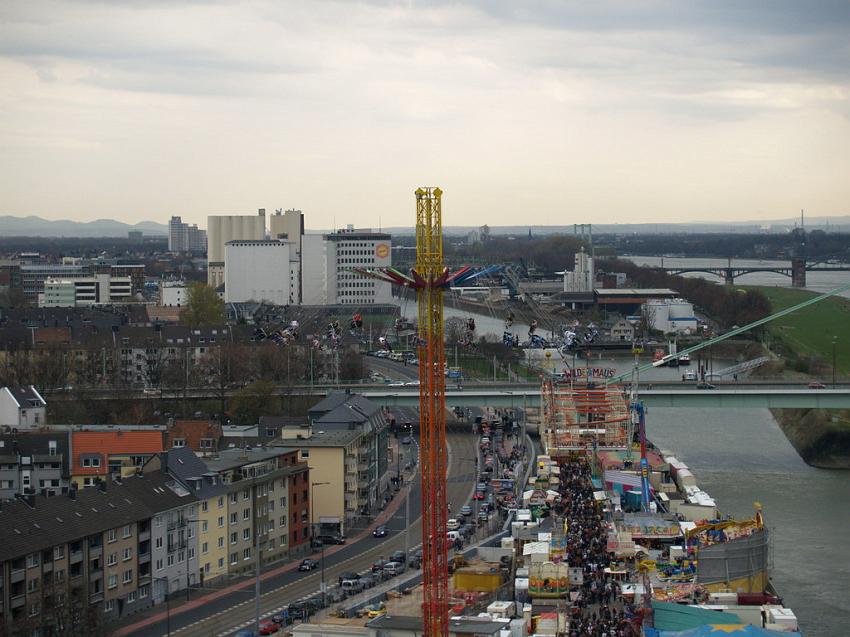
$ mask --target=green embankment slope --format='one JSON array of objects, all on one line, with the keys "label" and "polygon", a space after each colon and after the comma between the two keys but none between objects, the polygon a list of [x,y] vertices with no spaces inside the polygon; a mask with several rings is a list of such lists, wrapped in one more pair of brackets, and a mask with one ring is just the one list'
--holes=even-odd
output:
[{"label": "green embankment slope", "polygon": [[[817,357],[831,369],[833,357],[833,338],[835,338],[836,373],[840,376],[850,374],[850,299],[843,297],[832,297],[769,323],[767,329],[774,338],[782,341],[787,347],[800,356]],[[799,289],[771,287],[758,287],[769,298],[774,313],[816,296],[816,293]]]},{"label": "green embankment slope", "polygon": [[[837,377],[846,377],[850,371],[850,298],[833,297],[770,323],[767,329],[774,342],[780,342],[793,356],[819,359],[821,372],[817,379],[827,383],[831,380],[833,353]],[[776,419],[786,436],[804,460],[812,466],[836,469],[850,469],[850,410],[787,409],[783,410],[772,410]],[[769,298],[774,312],[794,305],[812,297],[815,293],[799,289],[760,287],[761,291]]]}]

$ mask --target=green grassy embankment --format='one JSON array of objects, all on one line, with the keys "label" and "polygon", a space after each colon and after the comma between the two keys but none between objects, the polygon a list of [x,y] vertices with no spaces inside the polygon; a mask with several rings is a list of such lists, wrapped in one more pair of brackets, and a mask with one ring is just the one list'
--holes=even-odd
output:
[{"label": "green grassy embankment", "polygon": [[[828,369],[831,375],[833,356],[833,339],[835,339],[835,351],[836,373],[840,377],[850,374],[850,299],[843,297],[832,297],[767,324],[766,328],[773,344],[778,345],[784,350],[782,354],[790,354],[797,359],[816,359],[820,364],[820,376]],[[802,289],[770,287],[758,287],[768,297],[774,313],[818,295]]]},{"label": "green grassy embankment", "polygon": [[[781,353],[792,370],[806,373],[828,385],[832,378],[833,354],[835,363],[835,371],[838,378],[846,377],[850,371],[850,300],[843,297],[832,297],[767,324],[768,339],[772,349]],[[783,432],[802,458],[812,466],[835,469],[850,469],[850,410],[790,409],[772,411]],[[761,291],[768,297],[775,312],[802,302],[817,295],[805,290],[784,288],[760,287]]]}]

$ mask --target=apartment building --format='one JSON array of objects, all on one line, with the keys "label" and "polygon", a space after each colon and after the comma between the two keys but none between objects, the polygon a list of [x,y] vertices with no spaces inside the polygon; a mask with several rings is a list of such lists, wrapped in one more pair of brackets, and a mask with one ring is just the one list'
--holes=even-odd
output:
[{"label": "apartment building", "polygon": [[94,634],[103,622],[120,618],[150,606],[153,601],[151,583],[157,580],[151,569],[152,561],[162,553],[152,537],[152,521],[162,514],[190,509],[197,499],[162,472],[152,472],[142,477],[131,477],[114,482],[100,481],[97,488],[80,491],[70,487],[67,495],[52,497],[36,495],[3,504],[0,520],[0,623],[7,634],[61,634],[72,629],[81,632],[88,628]]},{"label": "apartment building", "polygon": [[389,422],[382,407],[360,396],[344,392],[333,392],[308,411],[309,424],[282,423],[273,418],[261,419],[260,429],[268,434],[277,433],[278,437],[271,445],[299,447],[301,459],[307,463],[314,474],[329,484],[316,487],[314,507],[316,532],[324,534],[344,533],[355,517],[374,512],[389,491]]},{"label": "apartment building", "polygon": [[142,430],[122,427],[95,426],[87,430],[71,431],[71,461],[70,465],[71,481],[79,488],[94,486],[103,478],[111,476],[127,476],[136,472],[155,454],[163,451],[163,431],[159,428],[151,428]]},{"label": "apartment building", "polygon": [[56,495],[67,492],[70,482],[69,433],[62,431],[56,432],[29,432],[21,434],[0,434],[0,500],[7,500],[19,495]]},{"label": "apartment building", "polygon": [[193,518],[184,518],[194,531],[197,537],[197,556],[198,580],[201,585],[228,573],[228,559],[227,540],[228,536],[226,490],[218,475],[210,470],[203,461],[189,447],[170,448],[170,449],[152,458],[145,466],[143,471],[164,470],[199,500],[197,512],[192,514]]},{"label": "apartment building", "polygon": [[168,252],[204,252],[207,248],[207,232],[198,228],[196,224],[188,224],[183,222],[181,216],[172,216],[169,221]]},{"label": "apartment building", "polygon": [[0,425],[18,431],[24,431],[38,428],[46,424],[46,401],[33,385],[15,387],[6,387],[0,388]]},{"label": "apartment building", "polygon": [[229,449],[204,460],[209,471],[218,474],[226,490],[227,502],[227,561],[229,574],[251,573],[255,567],[256,549],[258,545],[262,564],[301,554],[309,550],[309,508],[310,504],[309,485],[310,475],[307,463],[299,461],[297,448],[255,448]]},{"label": "apartment building", "polygon": [[108,305],[124,303],[133,295],[133,279],[129,276],[118,277],[107,274],[98,274],[91,276],[73,279],[49,278],[44,281],[42,292],[38,294],[38,307],[84,307],[98,305]]}]

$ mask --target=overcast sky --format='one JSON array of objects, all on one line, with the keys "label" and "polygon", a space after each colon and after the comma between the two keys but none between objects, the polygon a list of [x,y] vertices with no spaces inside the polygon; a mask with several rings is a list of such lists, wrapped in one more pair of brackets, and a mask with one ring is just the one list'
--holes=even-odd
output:
[{"label": "overcast sky", "polygon": [[477,2],[184,2],[165,0],[47,2],[29,0],[0,2],[0,213],[74,219],[165,220],[174,213],[205,227],[207,214],[255,214],[257,208],[302,208],[308,227],[413,225],[415,187],[438,184],[444,191],[444,223],[454,225],[550,224],[764,219],[795,216],[804,207],[811,216],[850,214],[850,2],[755,1],[655,2],[527,2],[488,0]]}]

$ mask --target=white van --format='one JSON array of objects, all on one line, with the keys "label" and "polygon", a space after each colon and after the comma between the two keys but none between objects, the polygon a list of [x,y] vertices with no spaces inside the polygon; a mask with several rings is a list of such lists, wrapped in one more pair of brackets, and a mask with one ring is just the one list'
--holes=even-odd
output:
[{"label": "white van", "polygon": [[459,520],[452,518],[447,520],[446,526],[449,531],[455,531],[459,529],[461,525]]},{"label": "white van", "polygon": [[453,530],[447,532],[447,539],[448,539],[453,542],[461,538],[461,534],[459,531]]}]

